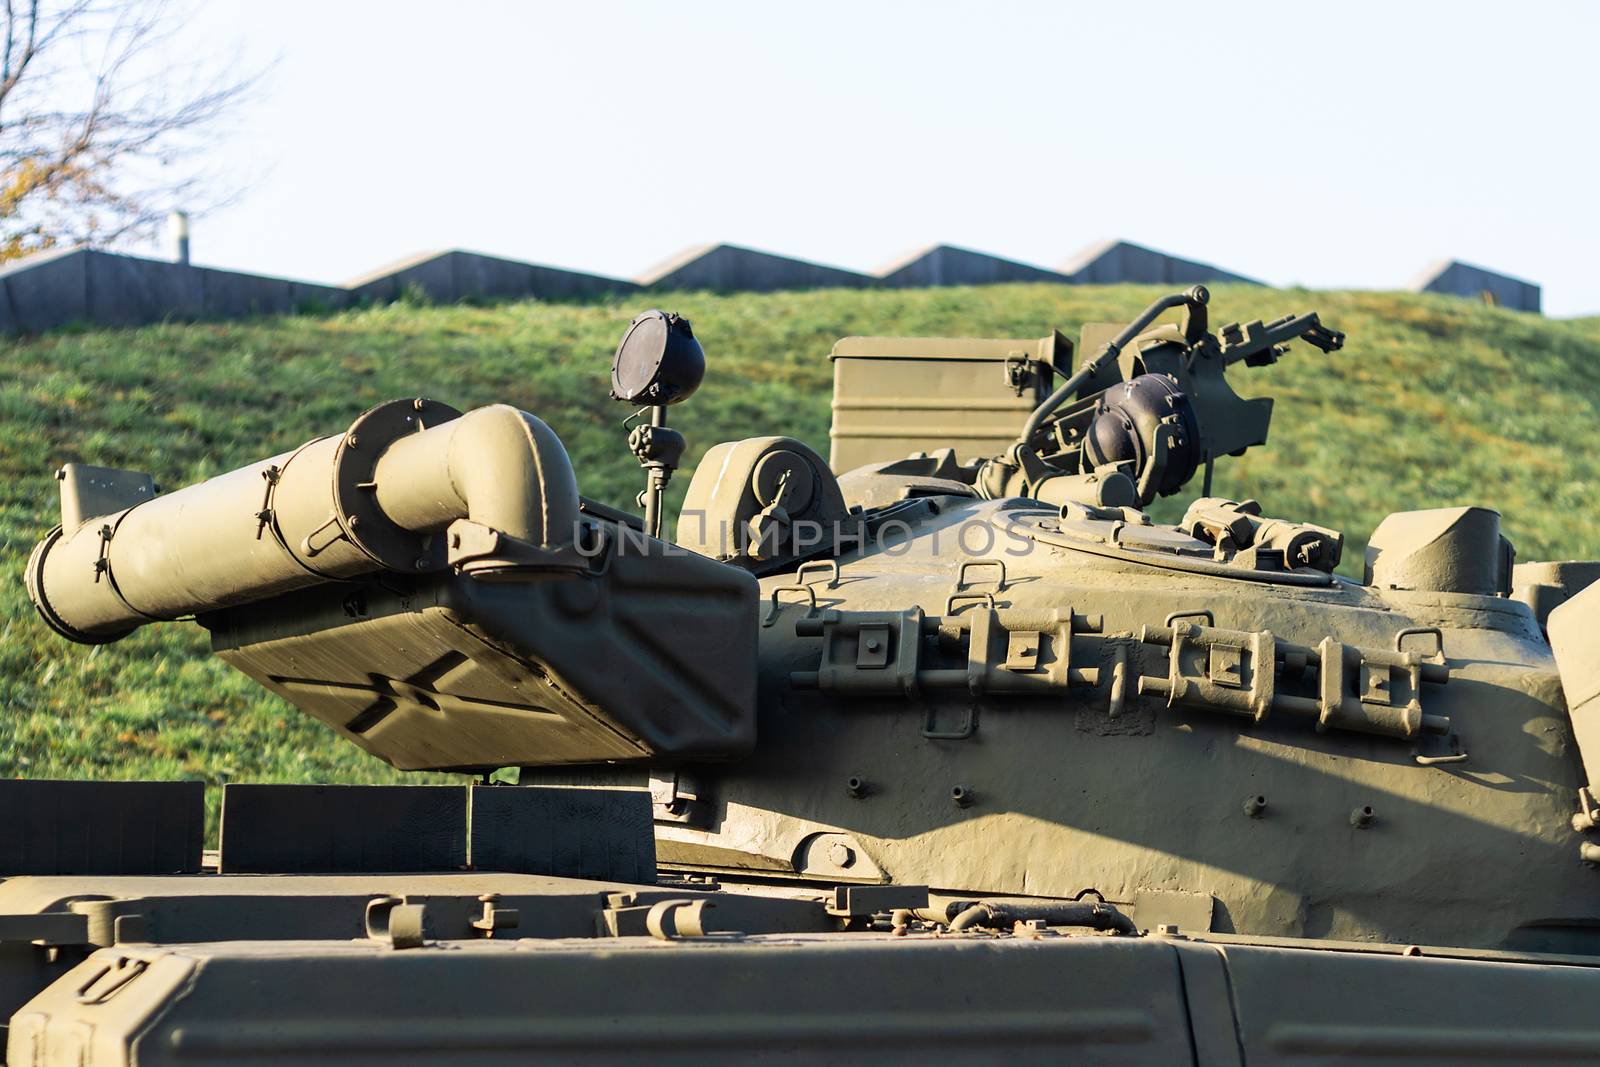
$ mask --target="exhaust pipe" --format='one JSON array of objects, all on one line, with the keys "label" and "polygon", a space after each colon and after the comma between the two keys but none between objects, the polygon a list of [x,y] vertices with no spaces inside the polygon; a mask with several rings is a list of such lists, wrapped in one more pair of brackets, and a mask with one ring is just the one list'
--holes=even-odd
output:
[{"label": "exhaust pipe", "polygon": [[173,620],[273,597],[293,590],[379,571],[423,573],[445,569],[448,555],[441,532],[458,520],[467,520],[539,550],[570,548],[576,535],[580,501],[571,462],[556,434],[538,418],[504,404],[480,408],[466,415],[438,402],[420,399],[389,402],[364,413],[341,435],[313,439],[297,449],[101,517],[78,519],[78,507],[64,508],[64,522],[35,548],[26,571],[27,592],[44,620],[58,633],[81,644],[113,642],[148,622]]}]

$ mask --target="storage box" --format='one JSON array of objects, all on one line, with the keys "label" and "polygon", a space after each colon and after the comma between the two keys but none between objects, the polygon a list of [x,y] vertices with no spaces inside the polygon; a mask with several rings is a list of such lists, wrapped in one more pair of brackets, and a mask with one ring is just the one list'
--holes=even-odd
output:
[{"label": "storage box", "polygon": [[904,458],[915,452],[953,447],[962,461],[1001,454],[1016,438],[1030,413],[1053,388],[1057,368],[1070,373],[1072,342],[1058,332],[1036,340],[1012,339],[849,337],[837,341],[830,355],[834,368],[830,465],[839,473],[867,464]]}]

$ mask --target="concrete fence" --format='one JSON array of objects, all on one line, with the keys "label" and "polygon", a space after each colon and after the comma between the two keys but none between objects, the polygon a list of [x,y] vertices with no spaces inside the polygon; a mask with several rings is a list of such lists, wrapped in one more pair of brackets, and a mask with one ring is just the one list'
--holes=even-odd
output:
[{"label": "concrete fence", "polygon": [[1540,285],[1450,259],[1433,264],[1413,281],[1411,287],[1414,291],[1439,293],[1481,299],[1489,303],[1510,309],[1535,313],[1541,313],[1542,294]]},{"label": "concrete fence", "polygon": [[[1094,245],[1054,270],[951,245],[930,245],[868,274],[724,243],[695,247],[631,280],[562,269],[457,250],[421,254],[336,287],[79,248],[43,252],[0,266],[0,334],[32,334],[75,323],[126,327],[171,319],[225,319],[388,302],[414,290],[439,303],[475,299],[580,299],[652,289],[671,290],[770,291],[841,287],[918,287],[1030,282],[1065,284],[1133,283],[1179,285],[1207,282],[1261,283],[1214,266],[1120,240]],[[1411,288],[1491,300],[1503,307],[1539,312],[1540,288],[1529,282],[1453,261],[1432,267]]]},{"label": "concrete fence", "polygon": [[863,287],[875,284],[876,279],[870,275],[728,244],[715,244],[691,248],[646,272],[637,279],[642,286],[665,290],[707,290],[764,292],[820,288]]},{"label": "concrete fence", "polygon": [[635,282],[455,250],[423,254],[388,266],[346,283],[346,290],[357,304],[391,302],[412,289],[437,302],[453,302],[468,299],[502,299],[511,298],[570,299],[633,291],[639,287]]},{"label": "concrete fence", "polygon": [[1262,283],[1208,264],[1178,257],[1125,241],[1113,240],[1092,246],[1066,262],[1059,268],[1077,284],[1111,284],[1127,282],[1184,286],[1209,282]]},{"label": "concrete fence", "polygon": [[972,250],[948,245],[935,245],[918,250],[881,268],[877,275],[883,285],[894,287],[923,287],[1030,282],[1071,284],[1074,279],[1065,274]]},{"label": "concrete fence", "polygon": [[0,267],[0,333],[37,333],[72,323],[121,326],[138,325],[168,318],[219,319],[294,312],[319,307],[341,308],[351,301],[348,289],[83,249],[70,249],[36,254]]}]

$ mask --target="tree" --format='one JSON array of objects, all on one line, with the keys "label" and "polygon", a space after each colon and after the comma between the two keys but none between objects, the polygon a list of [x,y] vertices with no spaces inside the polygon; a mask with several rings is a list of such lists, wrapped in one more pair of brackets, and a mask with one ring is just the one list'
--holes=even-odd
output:
[{"label": "tree", "polygon": [[0,262],[63,243],[105,247],[149,238],[167,213],[176,208],[213,206],[228,196],[204,167],[206,141],[250,96],[261,77],[215,73],[178,55],[175,40],[185,12],[162,0],[0,0]]}]

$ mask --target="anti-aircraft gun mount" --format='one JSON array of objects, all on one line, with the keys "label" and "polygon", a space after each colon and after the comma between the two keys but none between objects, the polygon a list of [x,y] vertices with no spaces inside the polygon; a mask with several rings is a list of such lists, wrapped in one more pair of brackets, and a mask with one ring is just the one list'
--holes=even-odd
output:
[{"label": "anti-aircraft gun mount", "polygon": [[[629,445],[647,472],[645,520],[587,499],[554,427],[505,405],[465,412],[419,397],[378,405],[341,432],[164,496],[139,473],[69,464],[61,474],[62,520],[29,559],[27,589],[46,624],[74,642],[110,643],[151,622],[194,618],[224,660],[399,769],[473,772],[475,786],[226,787],[217,873],[202,870],[198,785],[1,783],[0,849],[0,994],[14,1063],[132,1062],[244,1052],[274,1064],[330,1047],[368,1060],[657,1055],[660,1043],[707,1061],[759,1052],[849,1056],[887,1048],[954,1061],[1010,1054],[1233,1064],[1290,1054],[1517,1058],[1598,1047],[1590,1009],[1600,988],[1600,811],[1589,784],[1600,765],[1600,563],[1516,563],[1495,511],[1472,507],[1392,514],[1371,535],[1360,581],[1340,575],[1342,535],[1202,490],[1176,525],[1156,522],[1141,506],[1265,439],[1272,401],[1236,395],[1226,371],[1269,361],[1293,338],[1331,352],[1343,339],[1310,314],[1209,330],[1200,287],[1160,300],[1129,325],[1085,326],[1074,371],[1069,339],[848,338],[836,345],[832,462],[790,436],[717,443],[697,464],[669,542],[659,493],[685,449],[664,410],[699,386],[705,355],[685,320],[653,311],[635,320],[613,360],[613,395],[652,411]],[[1061,973],[1092,975],[1063,999]]]},{"label": "anti-aircraft gun mount", "polygon": [[[868,469],[878,479],[856,478],[863,483],[920,474],[971,485],[986,499],[1023,496],[1054,504],[1074,503],[1102,507],[1141,507],[1182,490],[1199,469],[1204,471],[1203,496],[1210,496],[1213,465],[1220,456],[1237,455],[1266,441],[1272,410],[1271,398],[1243,399],[1228,384],[1225,372],[1233,365],[1262,366],[1276,362],[1292,340],[1301,339],[1326,353],[1342,348],[1344,335],[1323,325],[1315,313],[1288,315],[1271,322],[1229,323],[1214,334],[1207,331],[1209,290],[1199,285],[1157,301],[1125,327],[1093,323],[1084,329],[1082,348],[1094,351],[1073,374],[1029,409],[1014,442],[997,455],[972,457],[945,450],[910,459],[895,457]],[[1008,381],[1026,380],[1028,365],[1042,366],[1044,382],[1071,356],[1072,344],[1058,334],[1039,347],[1048,351],[1047,361],[1017,361],[1018,352],[1007,357]],[[1182,312],[1179,323],[1151,328],[1161,315],[1176,308]],[[835,350],[847,360],[864,346],[846,341]],[[861,398],[836,396],[835,405],[859,405]],[[982,350],[968,348],[969,359]]]},{"label": "anti-aircraft gun mount", "polygon": [[[984,466],[977,478],[986,496],[1021,495],[1099,505],[1149,505],[1156,496],[1178,493],[1203,464],[1205,472],[1203,495],[1210,496],[1212,467],[1219,455],[1236,455],[1265,442],[1272,402],[1242,400],[1227,384],[1223,373],[1231,365],[1263,366],[1277,361],[1288,342],[1299,338],[1326,353],[1342,348],[1344,335],[1323,326],[1315,314],[1289,315],[1270,323],[1229,324],[1214,335],[1207,331],[1208,289],[1199,286],[1157,301],[1108,341],[1030,415],[1007,455]],[[1178,325],[1149,331],[1158,316],[1173,308],[1183,309]]]}]

